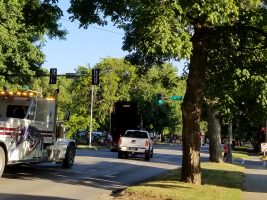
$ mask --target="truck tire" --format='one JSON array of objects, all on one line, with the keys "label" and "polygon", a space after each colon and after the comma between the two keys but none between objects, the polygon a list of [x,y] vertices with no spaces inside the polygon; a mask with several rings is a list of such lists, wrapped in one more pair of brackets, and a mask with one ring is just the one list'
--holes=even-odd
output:
[{"label": "truck tire", "polygon": [[149,152],[145,154],[145,160],[148,161],[150,160],[150,152]]},{"label": "truck tire", "polygon": [[66,151],[65,158],[66,159],[64,159],[62,164],[63,168],[70,168],[72,167],[74,162],[76,150],[75,152],[75,146],[73,144],[69,144]]},{"label": "truck tire", "polygon": [[128,152],[124,152],[123,156],[126,160],[127,158],[128,160],[129,156]]},{"label": "truck tire", "polygon": [[0,178],[2,175],[5,167],[6,161],[5,154],[4,150],[0,145]]},{"label": "truck tire", "polygon": [[119,159],[123,159],[123,153],[125,152],[119,151],[118,152],[118,157]]}]

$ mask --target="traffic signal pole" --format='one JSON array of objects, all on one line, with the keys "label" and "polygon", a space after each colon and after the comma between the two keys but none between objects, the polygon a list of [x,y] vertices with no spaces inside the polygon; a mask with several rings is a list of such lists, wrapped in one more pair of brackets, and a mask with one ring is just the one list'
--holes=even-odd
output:
[{"label": "traffic signal pole", "polygon": [[99,85],[99,81],[100,69],[92,69],[92,74],[91,91],[91,100],[90,115],[89,136],[89,145],[91,148],[92,138],[92,124],[93,114],[93,110],[94,94],[94,85]]},{"label": "traffic signal pole", "polygon": [[91,90],[91,100],[90,115],[90,120],[89,135],[89,145],[91,148],[92,136],[92,120],[93,116],[92,118],[93,114],[93,107],[94,93],[94,86],[92,83]]}]

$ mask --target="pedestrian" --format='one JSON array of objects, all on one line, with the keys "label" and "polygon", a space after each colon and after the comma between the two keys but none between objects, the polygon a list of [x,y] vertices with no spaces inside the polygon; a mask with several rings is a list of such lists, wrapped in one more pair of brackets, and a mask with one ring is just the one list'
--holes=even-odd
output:
[{"label": "pedestrian", "polygon": [[224,159],[225,160],[228,153],[228,143],[226,139],[225,138],[223,147],[224,151],[224,157],[223,155]]}]

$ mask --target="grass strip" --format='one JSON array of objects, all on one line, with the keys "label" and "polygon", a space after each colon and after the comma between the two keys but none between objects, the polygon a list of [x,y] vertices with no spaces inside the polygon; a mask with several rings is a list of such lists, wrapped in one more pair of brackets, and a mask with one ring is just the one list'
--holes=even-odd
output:
[{"label": "grass strip", "polygon": [[242,159],[247,159],[249,157],[247,153],[237,152],[234,151],[232,154],[233,158],[236,158],[239,159],[237,158]]},{"label": "grass strip", "polygon": [[244,159],[248,158],[248,146],[236,146],[233,151],[233,158],[237,158]]},{"label": "grass strip", "polygon": [[179,181],[180,177],[181,169],[172,170],[163,175],[158,177],[155,179],[145,183],[136,186],[132,186],[128,188],[115,198],[115,200],[183,200],[237,200],[241,199],[242,187],[244,170],[244,166],[241,166],[223,163],[212,163],[201,163],[202,171],[202,185],[197,185],[181,182]]}]

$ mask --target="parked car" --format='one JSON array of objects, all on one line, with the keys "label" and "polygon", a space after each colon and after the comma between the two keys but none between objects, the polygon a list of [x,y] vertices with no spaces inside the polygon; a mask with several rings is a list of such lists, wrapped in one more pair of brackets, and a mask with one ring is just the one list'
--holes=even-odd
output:
[{"label": "parked car", "polygon": [[104,136],[103,132],[94,131],[93,133],[92,131],[92,136],[98,138],[103,137]]},{"label": "parked car", "polygon": [[89,142],[87,141],[88,139],[87,131],[85,130],[79,130],[81,131],[77,131],[75,138],[76,143],[79,144],[86,144]]},{"label": "parked car", "polygon": [[[88,144],[89,142],[89,133],[86,129],[84,130],[77,131],[75,138],[77,144]],[[91,136],[93,137],[91,138],[92,142],[94,142],[98,144],[103,144],[105,137],[104,139],[105,134],[102,132],[98,131],[94,131]]]}]

